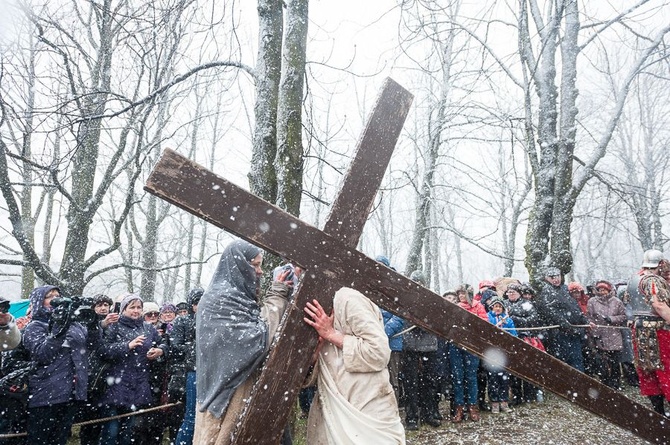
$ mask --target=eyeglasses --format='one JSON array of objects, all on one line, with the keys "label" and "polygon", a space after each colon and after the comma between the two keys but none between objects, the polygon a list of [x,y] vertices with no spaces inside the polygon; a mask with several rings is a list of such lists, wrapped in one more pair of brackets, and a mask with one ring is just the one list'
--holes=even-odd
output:
[{"label": "eyeglasses", "polygon": [[159,312],[148,312],[144,315],[146,316],[151,317],[158,317],[160,315]]},{"label": "eyeglasses", "polygon": [[596,290],[599,291],[605,291],[609,292],[610,290],[609,288],[603,287],[597,287]]}]

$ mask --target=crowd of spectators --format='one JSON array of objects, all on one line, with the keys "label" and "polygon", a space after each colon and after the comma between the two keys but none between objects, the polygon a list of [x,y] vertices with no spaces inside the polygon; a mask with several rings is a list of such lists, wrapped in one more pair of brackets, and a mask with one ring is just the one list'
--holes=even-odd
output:
[{"label": "crowd of spectators", "polygon": [[[6,314],[0,314],[0,343],[2,350],[0,413],[0,434],[16,434],[8,438],[0,438],[0,444],[66,444],[71,436],[72,424],[82,422],[78,439],[82,445],[161,444],[166,435],[173,444],[192,444],[195,411],[195,326],[194,315],[204,290],[197,288],[190,290],[187,301],[178,304],[166,303],[161,307],[152,302],[145,302],[136,294],[121,295],[114,301],[106,295],[97,295],[88,300],[90,307],[83,307],[70,298],[64,298],[56,286],[41,286],[31,291],[29,312],[24,320],[15,320]],[[25,381],[26,388],[19,387]]]},{"label": "crowd of spectators", "polygon": [[[510,277],[482,280],[476,291],[470,284],[463,284],[442,294],[445,300],[485,320],[534,347],[546,352],[614,389],[621,390],[624,385],[638,387],[638,380],[634,364],[630,328],[634,320],[625,283],[614,284],[603,279],[586,286],[576,282],[565,283],[559,268],[549,267],[544,270],[543,283],[536,289],[529,284]],[[390,313],[384,313],[387,334],[393,351],[398,355],[388,366],[400,408],[404,408],[406,430],[417,430],[423,425],[439,427],[445,420],[437,405],[443,398],[449,407],[449,422],[460,423],[464,421],[479,422],[483,410],[495,415],[510,411],[515,406],[530,403],[543,403],[544,395],[540,388],[499,368],[492,366],[454,343],[440,339]],[[419,272],[414,272],[409,277],[425,286],[425,281]],[[392,267],[387,257],[377,256],[377,261],[388,267]]]},{"label": "crowd of spectators", "polygon": [[[112,299],[104,294],[90,298],[90,317],[69,298],[63,298],[58,287],[45,285],[31,291],[29,315],[18,320],[0,310],[0,342],[2,358],[0,373],[0,434],[27,432],[27,437],[0,438],[0,444],[64,444],[69,440],[74,422],[83,422],[78,435],[81,445],[161,444],[166,436],[172,444],[192,444],[196,422],[196,313],[204,289],[192,288],[186,301],[159,306],[130,293]],[[453,304],[615,389],[639,385],[634,359],[631,329],[633,318],[630,295],[624,283],[614,284],[606,280],[597,280],[592,286],[574,282],[566,284],[558,268],[546,268],[541,289],[510,277],[481,281],[476,291],[470,284],[463,284],[442,294],[446,304]],[[438,428],[445,420],[455,423],[480,421],[482,410],[499,416],[524,403],[542,403],[542,390],[500,368],[490,368],[484,360],[451,342],[439,338],[417,326],[408,325],[402,318],[382,310],[381,314],[390,349],[388,376],[399,407],[404,409],[406,430],[418,430],[423,424]],[[314,393],[314,387],[301,392],[300,407],[306,413]],[[426,281],[421,271],[414,271],[409,278],[426,287]],[[443,398],[449,407],[447,420],[440,411],[439,404]],[[301,269],[293,268],[292,278],[296,289]],[[380,255],[377,261],[391,268],[389,259]],[[279,267],[274,274],[287,273]]]}]

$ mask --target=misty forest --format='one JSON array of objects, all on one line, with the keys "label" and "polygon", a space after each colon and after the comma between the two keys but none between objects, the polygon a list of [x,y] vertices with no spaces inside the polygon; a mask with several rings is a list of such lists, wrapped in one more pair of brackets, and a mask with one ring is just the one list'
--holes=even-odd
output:
[{"label": "misty forest", "polygon": [[388,0],[371,2],[160,0],[145,2],[130,0],[8,0],[0,20],[0,268],[4,298],[25,298],[32,288],[47,282],[70,295],[137,293],[146,301],[179,301],[194,286],[208,284],[218,256],[231,236],[142,190],[148,175],[165,148],[170,148],[319,228],[323,226],[383,81],[389,76],[415,95],[413,104],[357,249],[369,256],[386,255],[401,273],[423,270],[430,288],[439,293],[464,283],[510,275],[536,284],[545,265],[556,265],[573,280],[588,283],[601,278],[623,282],[638,269],[644,249],[664,249],[668,242],[670,107],[670,3],[663,0],[607,1],[545,0]]}]

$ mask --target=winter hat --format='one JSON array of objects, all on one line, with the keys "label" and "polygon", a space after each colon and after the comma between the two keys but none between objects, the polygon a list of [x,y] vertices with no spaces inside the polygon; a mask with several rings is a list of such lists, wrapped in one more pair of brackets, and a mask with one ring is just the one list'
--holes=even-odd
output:
[{"label": "winter hat", "polygon": [[470,285],[468,284],[461,284],[456,290],[457,294],[462,293],[464,293],[469,304],[472,304],[473,300],[474,291]]},{"label": "winter hat", "polygon": [[412,280],[424,286],[426,285],[426,281],[424,276],[422,272],[420,270],[416,270],[411,273],[410,278]]},{"label": "winter hat", "polygon": [[176,313],[177,311],[177,309],[175,305],[171,303],[167,302],[169,303],[164,303],[161,308],[160,311],[161,314],[167,312],[171,312]]},{"label": "winter hat", "polygon": [[602,287],[607,288],[608,292],[611,292],[613,288],[613,285],[609,282],[605,280],[600,280],[596,282],[595,286],[596,290],[598,287]]},{"label": "winter hat", "polygon": [[176,307],[177,311],[188,310],[188,305],[186,302],[182,301],[176,304]]},{"label": "winter hat", "polygon": [[198,304],[200,300],[204,293],[204,289],[201,287],[197,287],[192,289],[188,292],[187,302],[189,305],[193,305]]},{"label": "winter hat", "polygon": [[108,305],[113,306],[113,301],[109,296],[102,294],[98,294],[93,297],[93,305],[96,306],[103,303],[107,303]]},{"label": "winter hat", "polygon": [[505,296],[509,290],[513,290],[519,293],[520,294],[522,294],[524,290],[524,287],[520,284],[517,283],[513,283],[509,285],[508,286],[505,292]]},{"label": "winter hat", "polygon": [[144,304],[143,311],[143,315],[145,315],[148,313],[154,312],[159,313],[160,309],[158,305],[154,302],[147,302]]},{"label": "winter hat", "polygon": [[124,296],[121,302],[120,307],[120,312],[123,313],[124,311],[131,302],[135,300],[139,300],[143,305],[143,301],[138,295],[132,294],[126,294],[128,295]]},{"label": "winter hat", "polygon": [[487,287],[493,290],[496,290],[496,286],[493,281],[489,280],[482,280],[479,284],[479,290],[480,290],[485,287]]},{"label": "winter hat", "polygon": [[577,282],[572,282],[568,284],[568,291],[571,292],[575,291],[576,290],[580,292],[580,293],[584,293],[585,292],[585,288],[579,283]]},{"label": "winter hat", "polygon": [[561,272],[559,268],[554,266],[550,266],[546,268],[545,271],[544,275],[548,277],[561,276]]},{"label": "winter hat", "polygon": [[380,263],[387,267],[391,267],[390,261],[386,256],[382,255],[379,255],[375,257],[375,260]]},{"label": "winter hat", "polygon": [[504,301],[501,297],[497,296],[491,298],[488,302],[489,307],[492,309],[495,304],[500,304],[503,308],[503,310],[506,310],[505,302]]},{"label": "winter hat", "polygon": [[491,302],[494,298],[501,298],[496,292],[490,289],[485,289],[481,294],[480,303],[482,303],[486,308],[490,308]]},{"label": "winter hat", "polygon": [[658,250],[652,249],[644,252],[642,268],[654,268],[658,267],[661,262],[664,258],[663,253]]}]

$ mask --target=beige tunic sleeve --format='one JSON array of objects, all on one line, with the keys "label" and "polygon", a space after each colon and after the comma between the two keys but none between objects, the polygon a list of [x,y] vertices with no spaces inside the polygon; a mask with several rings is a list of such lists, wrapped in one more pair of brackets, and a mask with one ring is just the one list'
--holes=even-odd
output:
[{"label": "beige tunic sleeve", "polygon": [[391,352],[383,326],[382,316],[378,308],[367,299],[356,293],[346,295],[341,308],[342,314],[335,319],[347,323],[346,327],[342,326],[336,327],[345,334],[343,345],[343,351],[344,367],[347,372],[377,372],[386,368],[390,359]]}]

